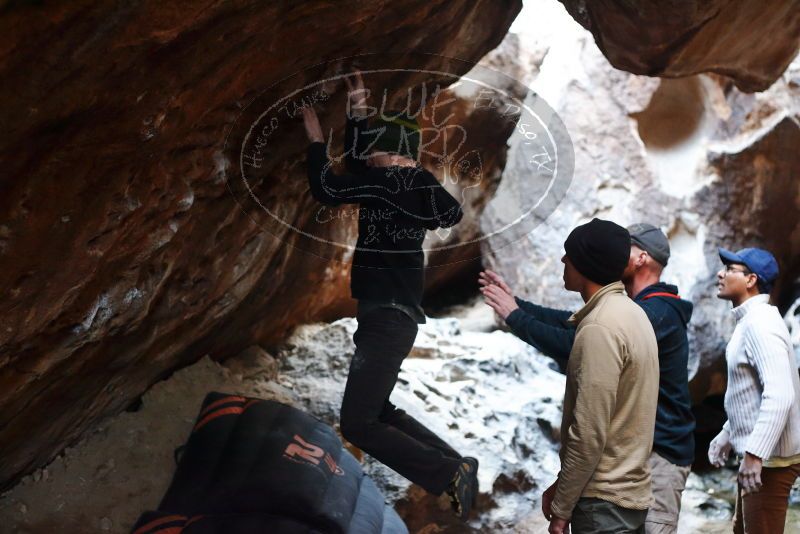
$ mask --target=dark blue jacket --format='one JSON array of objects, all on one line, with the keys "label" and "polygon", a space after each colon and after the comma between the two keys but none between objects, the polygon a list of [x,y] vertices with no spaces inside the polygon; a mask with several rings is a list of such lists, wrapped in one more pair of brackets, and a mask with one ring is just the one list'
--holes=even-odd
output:
[{"label": "dark blue jacket", "polygon": [[[427,230],[451,227],[460,221],[463,215],[460,203],[442,186],[434,175],[420,166],[410,167],[368,167],[366,162],[371,144],[362,132],[367,129],[367,119],[348,119],[345,134],[345,173],[334,173],[325,143],[312,143],[308,146],[307,155],[309,189],[316,200],[328,206],[347,204],[358,205],[358,236],[352,262],[350,287],[353,298],[383,303],[396,302],[413,309],[420,305],[424,286],[425,264],[422,246]],[[324,224],[335,220],[337,211],[317,213],[316,223]],[[321,213],[328,214],[324,223],[319,218]]]},{"label": "dark blue jacket", "polygon": [[[695,422],[691,409],[691,402],[688,386],[688,355],[689,349],[687,328],[693,309],[692,303],[678,298],[663,296],[653,296],[654,293],[667,293],[678,296],[677,286],[658,283],[643,289],[634,300],[646,313],[654,329],[658,343],[660,372],[659,391],[653,449],[671,463],[682,466],[690,465],[694,458],[694,434]],[[576,327],[566,322],[573,313],[539,306],[517,298],[518,308],[507,317],[506,322],[516,335],[545,354],[555,359],[564,371],[575,337]]]}]

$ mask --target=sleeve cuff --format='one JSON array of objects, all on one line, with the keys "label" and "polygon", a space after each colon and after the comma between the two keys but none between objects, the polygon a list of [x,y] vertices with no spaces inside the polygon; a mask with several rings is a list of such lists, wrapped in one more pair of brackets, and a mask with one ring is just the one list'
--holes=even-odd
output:
[{"label": "sleeve cuff", "polygon": [[505,321],[506,324],[513,329],[516,329],[519,325],[520,321],[524,318],[525,312],[521,308],[517,308],[510,313],[506,318]]},{"label": "sleeve cuff", "polygon": [[551,505],[551,512],[557,517],[568,521],[571,520],[572,510],[567,511],[559,505],[555,499]]},{"label": "sleeve cuff", "polygon": [[321,151],[324,155],[324,152],[326,145],[324,142],[310,142],[307,149],[309,153],[319,154]]},{"label": "sleeve cuff", "polygon": [[348,116],[347,118],[347,122],[349,123],[353,123],[357,125],[362,126],[366,124],[368,120],[368,117],[352,116],[353,117]]},{"label": "sleeve cuff", "polygon": [[318,163],[327,161],[326,144],[322,142],[310,142],[307,148],[307,154],[308,158]]},{"label": "sleeve cuff", "polygon": [[[774,449],[774,444],[770,444],[770,440],[768,436],[753,436],[751,435],[748,440],[744,451],[764,460],[769,459]],[[776,439],[774,443],[778,443]],[[777,436],[779,439],[780,435]]]}]

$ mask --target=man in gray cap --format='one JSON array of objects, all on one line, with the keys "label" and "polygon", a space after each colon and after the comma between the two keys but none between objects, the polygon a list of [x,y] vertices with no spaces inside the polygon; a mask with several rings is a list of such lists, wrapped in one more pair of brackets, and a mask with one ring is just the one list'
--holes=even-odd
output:
[{"label": "man in gray cap", "polygon": [[[688,345],[687,328],[693,309],[692,303],[680,298],[676,286],[661,282],[660,278],[670,256],[669,240],[659,228],[646,223],[637,223],[628,228],[631,238],[631,249],[629,261],[622,278],[628,296],[645,310],[657,337],[660,377],[653,450],[650,460],[654,501],[649,511],[645,525],[647,534],[676,533],[682,493],[694,456],[694,420],[688,386]],[[498,274],[487,270],[481,273],[479,280],[485,295],[492,295],[486,300],[506,322],[516,335],[554,359],[564,370],[575,339],[575,328],[566,321],[573,312],[543,307],[513,296],[513,292]]]},{"label": "man in gray cap", "polygon": [[645,252],[656,262],[655,269],[660,273],[667,264],[670,256],[670,248],[668,240],[665,234],[656,226],[646,223],[637,223],[628,227],[628,230],[631,235],[631,241],[632,245],[638,248],[640,252]]}]

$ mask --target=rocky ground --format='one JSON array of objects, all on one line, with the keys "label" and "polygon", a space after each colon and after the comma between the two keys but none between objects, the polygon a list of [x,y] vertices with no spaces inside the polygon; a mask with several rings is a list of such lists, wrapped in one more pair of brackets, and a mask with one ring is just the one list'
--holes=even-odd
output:
[{"label": "rocky ground", "polygon": [[[557,446],[564,377],[553,370],[554,363],[507,333],[495,329],[493,317],[481,303],[451,311],[457,318],[433,319],[422,326],[410,358],[406,360],[392,400],[452,442],[457,449],[480,458],[481,512],[467,527],[453,520],[446,499],[434,499],[366,456],[365,468],[377,481],[414,533],[508,532],[531,533],[547,531],[538,509],[540,494],[558,470]],[[11,533],[98,532],[128,532],[141,511],[154,508],[168,486],[174,467],[173,450],[187,437],[204,394],[214,390],[277,399],[303,408],[335,425],[349,358],[353,349],[351,337],[356,325],[354,319],[346,318],[330,324],[310,324],[298,328],[274,358],[256,347],[221,365],[207,357],[156,385],[129,411],[107,421],[96,432],[0,497],[0,523]],[[681,532],[728,532],[731,507],[732,470],[702,477],[692,476],[685,498]]]}]

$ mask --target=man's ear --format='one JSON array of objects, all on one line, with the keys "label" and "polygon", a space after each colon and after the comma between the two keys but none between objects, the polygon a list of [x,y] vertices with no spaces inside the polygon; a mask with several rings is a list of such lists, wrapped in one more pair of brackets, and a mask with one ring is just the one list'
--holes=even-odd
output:
[{"label": "man's ear", "polygon": [[746,285],[747,289],[751,289],[756,286],[758,282],[758,278],[757,275],[751,273],[748,277],[748,282],[747,280]]},{"label": "man's ear", "polygon": [[647,262],[649,256],[646,251],[640,251],[636,260],[635,264],[637,268],[641,268],[645,266]]}]

